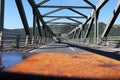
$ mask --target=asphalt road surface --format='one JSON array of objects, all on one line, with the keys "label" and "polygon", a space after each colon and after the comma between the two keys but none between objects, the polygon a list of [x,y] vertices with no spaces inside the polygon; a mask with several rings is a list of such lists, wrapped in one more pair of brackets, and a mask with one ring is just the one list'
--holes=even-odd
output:
[{"label": "asphalt road surface", "polygon": [[30,53],[36,53],[49,52],[63,53],[69,53],[67,54],[74,53],[79,53],[85,51],[81,49],[76,47],[69,46],[68,44],[62,43],[57,43],[53,42],[51,43],[50,43],[46,45],[40,47],[36,49],[29,52]]},{"label": "asphalt road surface", "polygon": [[62,42],[64,43],[59,43],[51,42],[51,43],[41,46],[37,48],[26,53],[18,52],[12,51],[14,52],[3,52],[2,55],[2,62],[0,62],[0,66],[1,65],[5,66],[5,68],[11,67],[12,66],[23,60],[25,58],[30,57],[28,56],[33,55],[37,53],[49,52],[52,53],[52,52],[54,53],[58,53],[71,54],[75,54],[80,53],[85,51],[89,51],[95,53],[105,56],[118,60],[120,60],[120,54],[116,52],[114,52],[114,55],[112,52],[108,52],[95,49],[89,48],[86,47],[81,45],[82,46],[75,46],[74,44],[72,45],[68,43],[69,44]]},{"label": "asphalt road surface", "polygon": [[5,52],[2,53],[2,62],[0,62],[0,66],[1,65],[5,66],[5,69],[10,67],[18,63],[24,59],[25,58],[31,56],[29,55],[34,55],[36,53],[50,52],[59,53],[71,54],[72,53],[79,53],[85,51],[81,49],[76,47],[69,46],[68,44],[63,43],[59,43],[51,42],[53,43],[49,43],[49,44],[38,47],[38,48],[28,52],[29,53],[25,53],[25,54],[21,52],[12,51],[11,53],[11,51]]}]

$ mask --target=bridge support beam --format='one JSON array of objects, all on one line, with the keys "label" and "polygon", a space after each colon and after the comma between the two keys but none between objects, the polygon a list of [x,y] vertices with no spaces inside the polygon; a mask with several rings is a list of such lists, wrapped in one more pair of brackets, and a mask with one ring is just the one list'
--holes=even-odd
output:
[{"label": "bridge support beam", "polygon": [[39,19],[37,17],[37,24],[39,36],[39,44],[42,40],[42,35],[43,37],[42,31],[42,27],[40,25]]},{"label": "bridge support beam", "polygon": [[5,0],[0,0],[0,51],[1,53],[3,43],[1,42],[3,42],[2,39],[3,32],[4,26],[4,6]]},{"label": "bridge support beam", "polygon": [[4,27],[4,6],[5,0],[0,0],[0,32],[2,32]]},{"label": "bridge support beam", "polygon": [[[83,0],[94,8],[94,9],[89,16],[88,16],[86,21],[82,23],[82,29],[83,28],[80,33],[81,33],[82,37],[81,35],[81,38],[87,38],[90,31],[90,27],[92,27],[92,24],[91,25],[88,29],[86,34],[84,36],[84,28],[85,26],[91,19],[92,18],[94,17],[94,20],[92,20],[92,23],[94,22],[95,23],[94,26],[94,43],[97,44],[98,44],[99,37],[99,33],[98,22],[98,17],[100,9],[110,0],[100,0],[100,2],[95,6],[88,1],[87,0]],[[81,26],[79,26],[75,28],[70,32],[69,32],[67,36],[68,36],[74,32],[78,29],[81,28]]]},{"label": "bridge support beam", "polygon": [[[36,16],[33,14],[33,34],[32,34],[32,41],[31,44],[34,44],[34,41],[36,36]],[[34,12],[33,12],[34,13]]]},{"label": "bridge support beam", "polygon": [[2,54],[3,42],[2,38],[4,26],[4,6],[5,0],[0,0],[0,70],[3,69],[2,62]]},{"label": "bridge support beam", "polygon": [[106,35],[110,34],[109,33],[114,23],[120,12],[120,0],[118,0],[117,6],[116,7],[114,11],[113,10],[113,14],[110,20],[103,33],[101,37],[103,38],[108,36]]},{"label": "bridge support beam", "polygon": [[95,22],[94,27],[94,44],[98,44],[99,36],[99,32],[98,19],[99,11],[97,10],[96,12],[95,10],[94,17]]},{"label": "bridge support beam", "polygon": [[53,35],[53,33],[50,29],[46,24],[45,21],[44,21],[42,16],[40,12],[36,6],[36,4],[34,0],[28,0],[28,1],[32,8],[35,14],[40,21],[42,25],[43,29],[43,31],[42,31],[44,35],[43,36],[44,41],[47,41],[45,40],[46,34],[49,34],[45,31],[48,30],[51,32],[49,33]]},{"label": "bridge support beam", "polygon": [[[81,29],[80,28],[78,29],[77,38],[78,42],[82,41],[80,40],[81,36]],[[81,25],[78,25],[82,27],[82,23]]]},{"label": "bridge support beam", "polygon": [[[94,18],[92,18],[91,23],[89,25],[87,30],[85,34],[85,39],[88,38],[88,36],[91,30],[94,20]],[[85,41],[86,41],[87,40],[85,40]]]},{"label": "bridge support beam", "polygon": [[30,32],[28,23],[24,9],[22,2],[22,0],[15,0],[16,2],[17,7],[21,18],[22,22],[23,23],[26,34],[26,35],[30,35]]}]

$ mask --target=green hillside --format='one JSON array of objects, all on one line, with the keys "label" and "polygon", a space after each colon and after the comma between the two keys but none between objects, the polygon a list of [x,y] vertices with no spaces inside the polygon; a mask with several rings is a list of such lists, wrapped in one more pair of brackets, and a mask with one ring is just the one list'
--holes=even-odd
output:
[{"label": "green hillside", "polygon": [[[66,34],[71,31],[72,29],[75,28],[75,26],[69,27],[69,26],[57,26],[56,28],[55,26],[50,26],[51,29],[56,35],[59,35],[59,34],[61,35],[61,34]],[[4,29],[4,33],[7,33],[7,34],[20,34],[20,35],[25,35],[25,32],[23,28],[20,29]],[[111,31],[110,31],[109,36],[120,36],[120,25],[115,25],[112,27]],[[106,24],[102,22],[99,23],[99,33],[100,35],[102,34],[106,26]],[[91,31],[89,36],[93,36],[93,31],[94,31],[94,28],[92,27]],[[88,24],[85,26],[85,30],[87,30],[87,26],[88,26]],[[30,31],[32,33],[33,28],[30,28]],[[37,30],[37,29],[36,29]],[[36,31],[37,32],[37,31]],[[38,33],[37,34],[38,34]]]}]

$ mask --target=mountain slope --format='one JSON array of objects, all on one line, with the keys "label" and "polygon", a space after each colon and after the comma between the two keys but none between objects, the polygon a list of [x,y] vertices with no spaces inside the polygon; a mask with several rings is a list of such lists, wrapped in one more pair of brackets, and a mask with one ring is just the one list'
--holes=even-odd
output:
[{"label": "mountain slope", "polygon": [[[50,27],[52,31],[56,34],[64,34],[69,32],[74,28],[76,27],[63,26],[59,26],[55,27],[56,26],[52,26]],[[9,34],[14,34],[25,35],[25,31],[24,28],[20,28],[22,29],[4,29],[4,33]],[[120,25],[114,25],[111,30],[109,34],[109,36],[120,36]],[[99,34],[101,35],[103,32],[106,26],[106,24],[102,22],[100,22],[99,25]],[[94,27],[92,27],[90,35],[93,35]],[[33,28],[30,28],[30,32],[32,33]],[[85,29],[87,29],[87,26],[89,25],[86,25]],[[37,30],[37,29],[36,28],[36,30]]]}]

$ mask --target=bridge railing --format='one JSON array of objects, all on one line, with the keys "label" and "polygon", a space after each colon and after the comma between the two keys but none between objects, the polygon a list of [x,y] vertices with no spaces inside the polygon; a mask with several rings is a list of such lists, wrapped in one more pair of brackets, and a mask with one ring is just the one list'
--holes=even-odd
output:
[{"label": "bridge railing", "polygon": [[4,35],[0,35],[1,40],[0,41],[1,44],[0,45],[3,51],[4,50],[8,50],[18,48],[24,48],[28,46],[31,46],[35,44],[42,44],[47,43],[53,40],[50,38],[46,38],[35,36],[37,37],[31,36],[22,35],[8,34],[2,34]]},{"label": "bridge railing", "polygon": [[102,45],[112,47],[120,47],[120,36],[110,36],[102,38]]},{"label": "bridge railing", "polygon": [[105,37],[101,39],[100,37],[98,40],[98,42],[97,44],[95,40],[96,40],[98,39],[91,38],[78,38],[70,39],[67,41],[80,44],[83,44],[87,46],[92,46],[90,45],[94,46],[98,46],[96,45],[100,46],[104,46],[109,47],[119,48],[120,46],[120,36],[107,36],[109,37]]},{"label": "bridge railing", "polygon": [[2,49],[3,50],[7,50],[15,48],[17,48],[25,46],[26,38],[26,36],[21,35],[9,34],[5,34],[1,36],[0,37],[2,37],[2,40],[0,41],[2,44],[1,43]]}]

